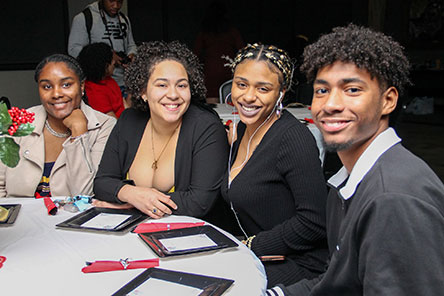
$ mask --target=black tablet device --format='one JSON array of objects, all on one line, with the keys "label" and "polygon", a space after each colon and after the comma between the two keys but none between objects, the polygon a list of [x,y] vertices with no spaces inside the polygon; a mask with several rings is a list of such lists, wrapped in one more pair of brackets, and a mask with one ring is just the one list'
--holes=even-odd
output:
[{"label": "black tablet device", "polygon": [[5,220],[1,221],[0,222],[0,227],[7,227],[13,225],[17,217],[21,207],[21,204],[0,204],[2,207],[8,210],[8,214]]},{"label": "black tablet device", "polygon": [[162,295],[169,295],[218,296],[223,294],[234,282],[234,280],[200,275],[156,268],[151,268],[146,270],[129,282],[119,290],[113,294],[113,296],[128,295],[160,295],[157,291],[162,291]]},{"label": "black tablet device", "polygon": [[144,242],[160,257],[179,255],[208,251],[239,246],[235,242],[213,227],[209,225],[201,226],[157,232],[143,233],[138,234]]},{"label": "black tablet device", "polygon": [[109,232],[122,232],[129,231],[131,227],[149,217],[136,209],[116,209],[93,207],[86,211],[78,214],[63,222],[56,225],[57,227],[69,229],[82,230]]}]

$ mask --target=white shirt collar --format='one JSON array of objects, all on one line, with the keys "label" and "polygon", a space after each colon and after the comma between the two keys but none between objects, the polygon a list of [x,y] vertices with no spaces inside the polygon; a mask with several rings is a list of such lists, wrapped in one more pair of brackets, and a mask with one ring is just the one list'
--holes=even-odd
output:
[{"label": "white shirt collar", "polygon": [[338,191],[345,201],[353,196],[358,186],[362,180],[370,170],[382,154],[384,153],[393,146],[401,141],[392,127],[379,134],[361,155],[355,164],[349,176],[346,169],[344,166],[337,173],[328,180],[328,183],[336,188],[342,184],[348,177],[347,183]]}]

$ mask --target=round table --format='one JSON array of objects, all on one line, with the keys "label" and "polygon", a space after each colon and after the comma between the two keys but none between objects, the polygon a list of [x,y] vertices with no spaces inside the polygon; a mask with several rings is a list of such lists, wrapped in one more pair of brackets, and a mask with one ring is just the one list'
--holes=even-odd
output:
[{"label": "round table", "polygon": [[[55,216],[48,216],[43,200],[31,198],[1,198],[0,204],[21,204],[22,207],[15,223],[9,227],[0,227],[0,256],[5,256],[6,260],[0,270],[0,290],[2,295],[111,295],[143,271],[144,269],[127,270],[84,274],[81,270],[86,261],[130,259],[139,260],[157,258],[148,246],[134,233],[114,234],[57,229],[55,225],[75,215],[61,209]],[[223,295],[263,295],[267,284],[263,265],[251,251],[230,234],[218,229],[237,243],[238,247],[203,253],[165,258],[160,259],[159,268],[230,279],[236,281]],[[162,222],[198,222],[202,220],[190,217],[173,215],[156,221]],[[161,291],[153,291],[153,295],[162,295]]]}]

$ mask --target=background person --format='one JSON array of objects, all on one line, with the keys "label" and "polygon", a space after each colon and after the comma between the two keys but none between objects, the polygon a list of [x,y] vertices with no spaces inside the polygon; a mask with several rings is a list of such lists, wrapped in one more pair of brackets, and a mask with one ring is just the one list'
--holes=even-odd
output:
[{"label": "background person", "polygon": [[38,85],[41,105],[33,107],[27,110],[35,113],[34,130],[29,136],[17,138],[17,142],[20,146],[20,163],[14,168],[8,168],[0,163],[0,196],[17,196],[21,197],[30,196],[61,196],[92,195],[93,182],[104,147],[110,133],[115,123],[115,119],[92,109],[82,101],[85,77],[79,64],[75,59],[67,55],[55,54],[43,59],[38,65],[35,72],[35,79]]},{"label": "background person", "polygon": [[88,99],[88,103],[93,109],[114,117],[118,119],[124,109],[123,99],[119,87],[115,81],[111,76],[113,72],[115,63],[113,59],[113,55],[111,47],[104,43],[94,43],[85,46],[80,53],[78,57],[78,60],[86,76],[85,87],[86,95]]},{"label": "background person", "polygon": [[204,71],[205,83],[207,90],[207,103],[219,103],[219,88],[225,82],[231,79],[231,73],[229,69],[223,65],[227,62],[222,56],[234,56],[238,50],[244,46],[244,43],[239,30],[232,25],[227,16],[226,2],[217,0],[210,3],[207,9],[201,26],[201,30],[196,38],[194,45],[194,51],[204,65]]},{"label": "background person", "polygon": [[285,261],[264,262],[269,286],[280,282],[293,283],[304,278],[313,278],[324,270],[327,248],[325,236],[325,214],[326,188],[315,140],[309,130],[286,110],[282,110],[282,100],[292,81],[293,65],[286,52],[274,46],[254,44],[240,50],[231,65],[234,73],[231,96],[241,121],[237,129],[237,140],[233,145],[229,170],[222,183],[222,193],[224,198],[236,214],[242,233],[246,238],[246,244],[257,256],[272,255],[286,255]]},{"label": "background person", "polygon": [[327,149],[336,150],[344,166],[328,182],[330,189],[327,207],[327,233],[331,259],[327,270],[322,276],[311,281],[305,280],[290,286],[273,288],[267,295],[291,295],[389,295],[393,296],[414,295],[440,295],[444,290],[444,253],[442,247],[444,243],[444,186],[428,165],[403,147],[400,139],[389,125],[389,116],[396,107],[399,95],[403,94],[405,86],[409,83],[409,63],[400,45],[384,34],[353,25],[335,28],[332,33],[323,36],[316,42],[305,49],[301,69],[307,76],[308,81],[313,82],[314,92],[312,106],[313,119],[323,135]]},{"label": "background person", "polygon": [[149,42],[140,46],[134,62],[129,65],[126,72],[126,82],[133,97],[133,108],[126,109],[122,114],[108,141],[94,186],[96,198],[105,202],[95,201],[96,206],[105,206],[124,207],[133,206],[154,218],[160,218],[166,214],[173,214],[203,217],[208,213],[220,194],[220,183],[226,168],[228,153],[226,133],[217,115],[205,102],[205,89],[201,67],[197,57],[187,48],[179,42]]},{"label": "background person", "polygon": [[127,56],[131,61],[136,51],[136,45],[133,39],[131,25],[128,17],[120,11],[124,0],[99,0],[87,6],[84,11],[78,14],[73,18],[68,43],[68,53],[72,56],[76,58],[85,45],[93,43],[104,42],[110,45],[113,50],[113,58],[116,65],[113,74],[113,78],[115,79],[122,91],[122,95],[126,100],[127,96],[123,79],[124,68],[129,61],[123,57]]}]

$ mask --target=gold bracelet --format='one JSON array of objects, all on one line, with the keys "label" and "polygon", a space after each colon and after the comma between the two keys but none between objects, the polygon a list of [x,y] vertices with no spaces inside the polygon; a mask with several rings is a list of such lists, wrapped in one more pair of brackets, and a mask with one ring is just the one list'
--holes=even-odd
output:
[{"label": "gold bracelet", "polygon": [[245,242],[246,246],[250,249],[251,249],[252,242],[253,240],[256,236],[257,235],[255,235],[248,237],[248,238]]}]

